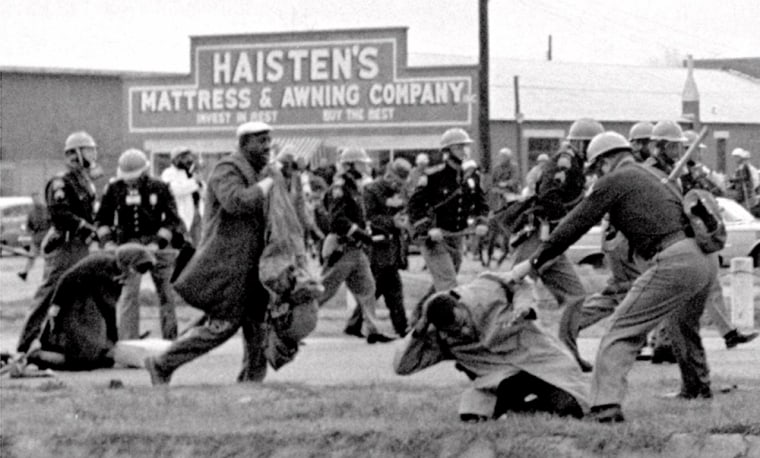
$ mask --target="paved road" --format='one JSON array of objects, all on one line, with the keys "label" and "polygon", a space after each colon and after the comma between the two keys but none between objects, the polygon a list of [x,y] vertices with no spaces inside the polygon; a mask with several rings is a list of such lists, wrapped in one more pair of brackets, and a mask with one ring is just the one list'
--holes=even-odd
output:
[{"label": "paved road", "polygon": [[[363,384],[369,385],[382,382],[400,382],[430,386],[466,385],[467,380],[462,374],[454,370],[452,364],[441,364],[414,376],[402,377],[396,376],[391,369],[394,352],[402,345],[401,341],[385,344],[368,345],[363,340],[347,337],[329,338],[307,338],[296,360],[277,372],[270,371],[267,382],[290,382],[314,385]],[[222,346],[178,370],[173,379],[173,385],[233,384],[243,355],[241,338],[236,336]],[[720,377],[748,376],[757,379],[760,386],[760,339],[731,351],[726,350],[722,340],[711,329],[703,333],[712,373]],[[31,297],[41,274],[41,261],[32,273],[27,283],[21,282],[15,275],[23,261],[19,258],[0,258],[0,308],[4,302]],[[129,386],[144,386],[149,384],[148,376],[142,369],[113,369],[79,373],[58,373],[63,381],[78,384],[106,385],[110,379],[119,379]],[[580,338],[579,343],[581,354],[592,362],[600,340],[593,338]],[[6,326],[0,326],[0,349],[6,350],[13,347],[17,335],[11,335]],[[661,367],[677,380],[677,367],[670,365]],[[634,371],[649,370],[650,364],[642,363]],[[27,378],[23,383],[40,383]],[[0,384],[9,383],[9,379],[4,378]]]}]

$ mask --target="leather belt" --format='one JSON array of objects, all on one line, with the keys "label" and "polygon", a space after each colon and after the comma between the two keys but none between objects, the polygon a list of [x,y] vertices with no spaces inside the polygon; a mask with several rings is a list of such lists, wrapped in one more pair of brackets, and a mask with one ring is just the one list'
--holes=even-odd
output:
[{"label": "leather belt", "polygon": [[665,236],[655,245],[656,253],[660,253],[672,245],[686,238],[685,232],[681,231],[676,232]]}]

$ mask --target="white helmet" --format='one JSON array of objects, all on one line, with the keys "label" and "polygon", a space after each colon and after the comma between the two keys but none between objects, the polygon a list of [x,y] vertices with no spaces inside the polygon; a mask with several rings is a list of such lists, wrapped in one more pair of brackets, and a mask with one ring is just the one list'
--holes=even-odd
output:
[{"label": "white helmet", "polygon": [[372,162],[370,158],[366,152],[363,148],[352,147],[348,147],[343,150],[340,155],[339,162],[342,163],[350,163],[357,162],[368,163]]},{"label": "white helmet", "polygon": [[741,148],[737,147],[732,151],[731,156],[744,159],[749,159],[750,157],[750,152]]},{"label": "white helmet", "polygon": [[445,131],[441,138],[441,149],[444,149],[454,145],[461,144],[472,144],[473,142],[468,133],[464,129],[460,128],[452,128],[446,131]]},{"label": "white helmet", "polygon": [[64,151],[68,151],[84,147],[96,148],[96,143],[91,135],[84,131],[78,131],[69,135],[66,140],[65,143]]},{"label": "white helmet", "polygon": [[623,135],[613,131],[608,131],[596,135],[592,139],[587,149],[587,163],[589,167],[593,166],[596,161],[602,156],[608,153],[618,150],[622,150],[633,151],[629,142]]},{"label": "white helmet", "polygon": [[122,153],[118,160],[117,177],[118,178],[126,180],[133,180],[139,177],[150,167],[146,155],[141,150],[132,148],[127,150]]}]

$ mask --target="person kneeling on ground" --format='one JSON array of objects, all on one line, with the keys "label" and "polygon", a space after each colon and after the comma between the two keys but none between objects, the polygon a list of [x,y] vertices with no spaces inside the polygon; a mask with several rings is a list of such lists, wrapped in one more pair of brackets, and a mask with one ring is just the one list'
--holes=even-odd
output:
[{"label": "person kneeling on ground", "polygon": [[116,304],[121,292],[124,279],[133,272],[145,273],[156,265],[155,256],[142,245],[128,242],[112,252],[93,252],[66,271],[59,280],[53,293],[46,323],[39,340],[39,348],[32,347],[27,360],[41,368],[49,368],[63,370],[88,370],[114,366],[111,351],[117,340]]},{"label": "person kneeling on ground", "polygon": [[464,372],[473,382],[473,386],[463,393],[459,408],[460,420],[473,422],[498,418],[506,412],[546,412],[563,416],[582,417],[587,408],[587,383],[573,356],[557,338],[544,330],[536,321],[536,311],[531,307],[515,305],[526,303],[521,294],[488,278],[480,277],[449,291],[437,293],[425,302],[419,319],[405,341],[404,347],[394,357],[394,371],[400,375],[409,375],[445,360],[456,360],[456,368]]}]

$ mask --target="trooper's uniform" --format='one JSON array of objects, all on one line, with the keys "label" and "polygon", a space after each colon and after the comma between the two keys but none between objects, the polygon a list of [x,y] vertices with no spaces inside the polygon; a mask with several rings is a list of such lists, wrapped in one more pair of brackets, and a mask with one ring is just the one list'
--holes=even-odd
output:
[{"label": "trooper's uniform", "polygon": [[[513,243],[515,250],[515,264],[528,258],[559,223],[562,218],[583,198],[585,180],[583,159],[574,151],[565,149],[558,152],[546,165],[536,187],[535,200],[532,207],[518,217],[519,223],[513,226]],[[579,322],[582,308],[586,295],[585,289],[572,264],[563,253],[538,271],[538,276],[557,301],[559,306],[564,309],[560,320],[559,337],[569,348],[585,371],[590,371],[590,364],[580,358],[576,341],[580,326]],[[563,160],[569,163],[569,167],[559,165]]]},{"label": "trooper's uniform", "polygon": [[[174,294],[170,282],[176,256],[176,252],[169,244],[174,235],[182,232],[180,228],[181,221],[177,212],[176,204],[167,184],[143,174],[135,180],[116,179],[107,185],[97,216],[98,230],[102,243],[114,242],[119,245],[130,242],[135,242],[145,245],[156,244],[160,250],[156,253],[157,263],[151,274],[159,298],[161,331],[163,338],[171,340],[177,337],[177,324],[174,303]],[[119,339],[139,339],[139,288],[141,275],[133,274],[128,277],[124,286],[119,311]]]},{"label": "trooper's uniform", "polygon": [[[468,227],[470,218],[483,218],[489,213],[484,192],[474,179],[464,180],[460,171],[446,163],[442,167],[423,177],[409,201],[409,215],[415,230],[415,237],[426,237],[428,228],[439,228],[446,232],[453,233],[461,231]],[[456,277],[462,262],[462,255],[461,251],[462,235],[446,236],[445,234],[442,242],[434,242],[427,238],[421,248],[427,264],[433,278],[435,291],[445,291],[457,285]]]},{"label": "trooper's uniform", "polygon": [[336,175],[324,198],[326,209],[329,215],[330,229],[323,250],[325,263],[321,281],[326,291],[319,300],[320,306],[334,296],[341,284],[345,282],[348,289],[354,296],[361,310],[368,339],[380,335],[376,316],[375,285],[371,270],[369,259],[365,251],[372,241],[367,230],[367,223],[362,194],[356,179],[346,172]]},{"label": "trooper's uniform", "polygon": [[33,301],[35,305],[26,321],[20,337],[17,350],[25,353],[34,339],[38,336],[50,305],[50,299],[58,280],[64,272],[89,254],[89,242],[94,235],[93,228],[93,209],[96,197],[94,184],[83,169],[72,168],[67,171],[58,174],[46,183],[45,192],[51,226],[41,246],[45,263],[42,283],[34,295]]},{"label": "trooper's uniform", "polygon": [[[756,333],[745,335],[732,325],[723,297],[722,288],[718,278],[712,284],[712,288],[706,307],[712,321],[725,341],[728,348],[732,348],[738,344],[745,343],[757,337]],[[651,343],[653,347],[653,361],[675,361],[672,351],[671,333],[669,329],[674,325],[668,320],[664,320],[654,331],[651,335]],[[643,164],[661,172],[663,180],[670,174],[673,168],[673,164],[671,164],[658,154],[647,159]],[[690,180],[682,180],[686,176],[681,176],[674,185],[684,196],[689,190],[697,188],[712,191]],[[664,132],[662,139],[668,139],[668,135],[675,137],[679,135],[685,135],[677,130],[670,132],[666,128],[675,129],[667,122],[661,122],[656,125],[658,129],[657,136]],[[711,254],[710,256],[717,265],[717,255]],[[710,181],[705,176],[704,181]]]},{"label": "trooper's uniform", "polygon": [[659,179],[630,160],[621,162],[613,172],[598,181],[592,193],[564,219],[533,257],[533,267],[538,269],[568,247],[608,212],[612,224],[624,232],[633,250],[645,260],[653,259],[652,266],[636,280],[615,314],[609,331],[602,341],[597,357],[592,388],[592,405],[602,408],[612,405],[621,405],[625,391],[625,377],[631,366],[639,349],[644,343],[646,333],[671,314],[677,324],[677,356],[683,379],[682,391],[685,396],[697,396],[709,391],[709,376],[698,331],[699,319],[710,291],[716,279],[716,266],[699,249],[693,239],[685,237],[683,227],[684,216],[680,201],[660,183]]},{"label": "trooper's uniform", "polygon": [[[407,268],[407,261],[404,234],[394,223],[394,216],[406,208],[405,202],[398,191],[394,189],[385,179],[379,178],[365,187],[363,192],[367,215],[371,228],[373,242],[371,247],[370,258],[371,268],[376,288],[375,298],[383,296],[395,331],[400,336],[405,336],[407,329],[407,319],[404,306],[403,287],[399,270]],[[360,332],[362,321],[361,309],[357,307],[348,323],[347,328]]]}]

